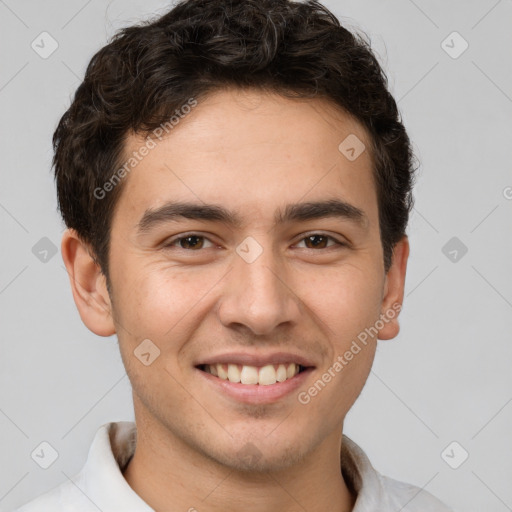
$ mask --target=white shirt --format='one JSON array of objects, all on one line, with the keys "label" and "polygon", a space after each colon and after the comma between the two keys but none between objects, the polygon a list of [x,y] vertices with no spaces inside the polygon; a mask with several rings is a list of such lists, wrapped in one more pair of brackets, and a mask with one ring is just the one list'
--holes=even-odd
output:
[{"label": "white shirt", "polygon": [[[135,451],[136,437],[136,425],[132,422],[122,421],[104,424],[98,430],[91,445],[87,460],[81,471],[75,476],[13,512],[153,512],[155,511],[137,495],[124,478],[122,472]],[[382,475],[374,469],[363,450],[347,436],[343,435],[341,455],[341,470],[348,486],[354,489],[357,494],[357,499],[352,512],[454,512],[428,492],[410,484],[398,481]]]}]

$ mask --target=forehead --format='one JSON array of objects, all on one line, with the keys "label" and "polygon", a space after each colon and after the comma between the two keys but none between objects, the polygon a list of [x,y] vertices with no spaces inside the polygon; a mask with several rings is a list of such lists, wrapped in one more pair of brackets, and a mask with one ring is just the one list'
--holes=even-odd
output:
[{"label": "forehead", "polygon": [[[224,90],[211,94],[186,115],[182,116],[169,133],[160,139],[153,137],[155,144],[126,176],[114,219],[120,214],[133,222],[149,208],[155,208],[170,201],[188,201],[223,204],[252,217],[275,219],[275,212],[283,205],[299,202],[339,198],[365,211],[370,219],[377,213],[376,198],[368,134],[358,122],[328,101],[321,99],[292,99],[273,94],[256,91]],[[145,141],[144,137],[132,134],[127,137],[125,145],[125,159],[139,152]]]}]

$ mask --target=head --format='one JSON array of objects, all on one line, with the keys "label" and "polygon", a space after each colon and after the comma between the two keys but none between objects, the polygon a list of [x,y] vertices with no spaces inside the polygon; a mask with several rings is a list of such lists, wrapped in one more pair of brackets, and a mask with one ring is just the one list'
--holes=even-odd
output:
[{"label": "head", "polygon": [[[123,29],[93,57],[68,111],[64,114],[54,134],[54,162],[60,210],[68,228],[61,248],[71,279],[74,297],[84,323],[97,335],[117,334],[124,363],[133,386],[136,413],[220,463],[243,466],[236,454],[252,441],[264,456],[246,466],[285,467],[321,444],[340,424],[364,385],[373,361],[376,340],[396,337],[408,254],[406,227],[412,202],[412,150],[382,70],[365,39],[346,30],[331,13],[317,2],[296,3],[282,0],[194,0],[182,2],[166,14],[150,22]],[[296,395],[261,404],[243,403],[221,394],[204,375],[207,362],[228,352],[258,354],[286,352],[304,360],[309,368]],[[306,402],[295,399],[329,371],[333,380]],[[351,348],[362,332],[378,325],[357,353]],[[338,373],[331,367],[350,349],[354,354]],[[143,364],[136,353],[142,342],[151,359],[150,365]]]}]

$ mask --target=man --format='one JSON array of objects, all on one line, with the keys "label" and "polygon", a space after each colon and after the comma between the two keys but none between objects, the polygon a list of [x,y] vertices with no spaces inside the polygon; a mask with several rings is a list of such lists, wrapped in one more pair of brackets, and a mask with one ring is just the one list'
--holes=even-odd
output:
[{"label": "man", "polygon": [[83,470],[76,477],[18,510],[23,511],[246,511],[441,512],[449,509],[426,490],[379,475],[357,444],[343,434],[344,419],[365,384],[374,359],[377,340],[397,336],[409,248],[405,231],[412,200],[413,165],[409,141],[382,71],[366,42],[341,27],[335,17],[317,2],[295,3],[284,0],[189,0],[150,23],[124,29],[93,57],[72,104],[54,133],[54,161],[60,210],[67,225],[61,248],[77,307],[86,326],[98,336],[116,336],[132,387],[136,422],[107,423],[98,430]]}]

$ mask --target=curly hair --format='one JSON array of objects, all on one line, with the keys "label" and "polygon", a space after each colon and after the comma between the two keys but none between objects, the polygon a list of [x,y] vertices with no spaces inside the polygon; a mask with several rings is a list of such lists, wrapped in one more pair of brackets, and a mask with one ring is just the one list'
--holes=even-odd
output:
[{"label": "curly hair", "polygon": [[297,2],[286,0],[183,0],[161,17],[119,30],[92,58],[70,106],[61,119],[53,136],[54,166],[59,208],[67,227],[75,229],[81,239],[89,245],[109,283],[108,261],[110,230],[114,209],[123,189],[123,182],[99,199],[95,191],[112,177],[121,164],[126,137],[130,133],[147,135],[165,122],[192,97],[199,101],[211,92],[229,87],[261,89],[290,97],[327,99],[354,117],[368,132],[378,203],[380,231],[386,273],[390,266],[394,246],[404,235],[413,201],[412,190],[414,175],[412,148],[395,102],[387,87],[387,78],[372,51],[367,37],[346,30],[331,12],[317,1]]}]

